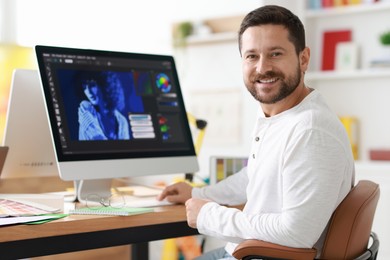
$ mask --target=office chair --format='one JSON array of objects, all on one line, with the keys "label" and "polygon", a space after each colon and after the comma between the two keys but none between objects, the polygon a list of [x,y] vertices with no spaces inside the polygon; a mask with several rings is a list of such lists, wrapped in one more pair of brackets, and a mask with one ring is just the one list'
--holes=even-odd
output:
[{"label": "office chair", "polygon": [[[379,185],[373,182],[366,180],[361,180],[349,193],[335,210],[330,220],[323,248],[321,254],[320,259],[354,259],[361,260],[366,259],[375,260],[379,249],[379,241],[375,233],[371,231],[374,216],[380,193]],[[258,240],[246,240],[239,244],[233,253],[234,258],[246,260],[253,259],[283,259],[298,260],[314,259],[316,255],[316,249],[312,248],[292,248]],[[368,248],[370,237],[372,241],[370,247]]]}]

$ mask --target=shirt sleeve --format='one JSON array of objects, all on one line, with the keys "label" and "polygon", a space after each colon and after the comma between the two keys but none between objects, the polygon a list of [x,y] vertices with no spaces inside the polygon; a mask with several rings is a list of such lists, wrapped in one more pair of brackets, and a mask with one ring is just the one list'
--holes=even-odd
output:
[{"label": "shirt sleeve", "polygon": [[233,208],[228,208],[213,202],[208,203],[203,206],[198,216],[197,225],[200,233],[213,236],[234,243],[238,243],[245,239],[257,239],[292,247],[312,247],[320,237],[338,203],[345,197],[351,186],[351,180],[350,176],[351,166],[347,152],[337,138],[321,131],[311,130],[296,136],[295,144],[285,150],[281,173],[283,177],[282,207],[280,212],[255,212],[248,210],[241,211]]},{"label": "shirt sleeve", "polygon": [[192,193],[192,197],[196,198],[207,199],[218,203],[224,205],[240,205],[246,202],[247,199],[246,194],[246,188],[248,181],[247,172],[247,168],[245,167],[240,171],[217,183],[217,184],[200,188],[193,188]]}]

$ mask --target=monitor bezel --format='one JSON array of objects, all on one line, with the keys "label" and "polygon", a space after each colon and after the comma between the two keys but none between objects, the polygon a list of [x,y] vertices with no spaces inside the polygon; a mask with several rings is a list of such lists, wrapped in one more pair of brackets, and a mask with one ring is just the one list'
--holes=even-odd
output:
[{"label": "monitor bezel", "polygon": [[64,154],[61,147],[60,136],[57,130],[57,124],[55,118],[55,113],[53,103],[50,94],[50,88],[45,70],[44,55],[48,53],[52,54],[81,55],[87,55],[105,57],[113,57],[135,59],[157,61],[169,61],[172,67],[172,76],[177,85],[177,93],[178,101],[183,110],[180,114],[182,120],[188,121],[183,98],[173,56],[165,55],[136,53],[112,51],[72,48],[36,45],[35,49],[37,57],[39,72],[49,118],[57,158],[59,162],[89,161],[104,160],[140,159],[147,158],[165,158],[192,157],[196,156],[194,145],[192,141],[191,129],[188,123],[184,125],[184,135],[186,140],[191,140],[191,141],[187,150],[167,151],[129,152],[119,152],[111,154],[107,153],[79,154]]}]

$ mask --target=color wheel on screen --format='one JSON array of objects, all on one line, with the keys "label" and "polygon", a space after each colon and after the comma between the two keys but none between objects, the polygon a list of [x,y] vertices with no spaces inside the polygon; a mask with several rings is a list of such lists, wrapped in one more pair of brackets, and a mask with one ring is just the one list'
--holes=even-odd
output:
[{"label": "color wheel on screen", "polygon": [[167,93],[170,92],[171,88],[172,88],[171,85],[169,77],[165,74],[163,73],[159,73],[156,77],[156,84],[158,89],[160,89],[163,93]]}]

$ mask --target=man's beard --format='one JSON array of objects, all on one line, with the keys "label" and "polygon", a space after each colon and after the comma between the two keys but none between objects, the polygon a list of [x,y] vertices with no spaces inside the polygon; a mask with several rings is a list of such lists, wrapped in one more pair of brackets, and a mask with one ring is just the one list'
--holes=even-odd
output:
[{"label": "man's beard", "polygon": [[[301,70],[299,66],[297,66],[296,74],[293,76],[286,79],[283,73],[270,71],[264,74],[259,74],[249,83],[254,84],[250,86],[246,85],[248,90],[255,99],[264,104],[273,104],[287,97],[292,93],[293,93],[298,86],[301,80]],[[254,85],[255,82],[261,79],[270,79],[273,78],[279,78],[280,84],[279,91],[274,95],[267,98],[263,96],[258,93],[256,88]]]}]

